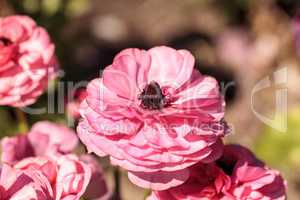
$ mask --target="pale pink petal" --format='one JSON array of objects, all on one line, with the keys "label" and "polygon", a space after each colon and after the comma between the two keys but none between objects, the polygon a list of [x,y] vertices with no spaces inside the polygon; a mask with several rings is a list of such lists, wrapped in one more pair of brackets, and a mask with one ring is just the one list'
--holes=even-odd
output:
[{"label": "pale pink petal", "polygon": [[154,173],[133,172],[128,172],[128,176],[130,180],[131,181],[137,185],[144,188],[150,188],[154,190],[164,190],[180,185],[185,182],[188,179],[189,175],[189,171],[186,169],[182,169],[184,170],[179,170],[175,172],[165,172],[161,171]]},{"label": "pale pink petal", "polygon": [[67,155],[69,156],[63,156],[59,158],[58,163],[59,167],[56,182],[56,200],[67,199],[72,198],[70,199],[79,200],[80,198],[84,193],[90,181],[91,175],[91,169],[89,166],[82,162],[78,160],[78,158],[72,155]]},{"label": "pale pink petal", "polygon": [[146,74],[148,71],[150,64],[150,59],[149,55],[147,55],[146,51],[137,49],[128,49],[118,54],[114,60],[112,65],[106,68],[103,73],[103,82],[106,87],[111,90],[115,92],[118,96],[129,99],[133,100],[137,98],[136,95],[139,88],[147,83]]},{"label": "pale pink petal", "polygon": [[151,56],[151,66],[149,72],[148,78],[148,82],[153,81],[159,82],[160,86],[170,86],[175,89],[181,87],[185,82],[189,80],[193,70],[195,61],[191,53],[185,50],[181,50],[177,51],[171,48],[164,46],[159,47],[154,47],[148,51]]}]

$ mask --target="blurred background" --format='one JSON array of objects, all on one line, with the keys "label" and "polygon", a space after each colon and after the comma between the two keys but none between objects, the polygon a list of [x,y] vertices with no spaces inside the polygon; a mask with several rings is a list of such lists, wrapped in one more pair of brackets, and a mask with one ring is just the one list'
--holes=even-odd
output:
[{"label": "blurred background", "polygon": [[[29,15],[36,20],[38,24],[47,29],[56,45],[56,51],[62,68],[64,72],[61,76],[61,81],[87,81],[99,76],[99,70],[111,63],[114,56],[121,50],[128,47],[149,48],[159,45],[166,45],[190,50],[196,57],[198,69],[204,74],[208,74],[215,77],[220,83],[227,101],[226,118],[233,130],[232,134],[226,139],[227,144],[237,142],[249,147],[270,166],[281,171],[288,182],[288,195],[290,200],[299,200],[300,194],[300,42],[300,14],[300,0],[292,0],[176,0],[60,0],[0,0],[0,16],[15,14],[24,14]],[[273,124],[285,124],[286,119],[287,131],[281,131],[263,123],[255,112],[272,119],[276,116],[276,93],[280,90],[288,90],[287,104],[288,112],[286,117],[273,120]],[[11,108],[0,107],[0,129],[1,137],[15,134],[17,130],[15,117]],[[143,190],[131,184],[126,177],[126,173],[122,171],[122,195],[125,200],[142,199],[144,194]],[[279,85],[273,84],[269,87],[255,92],[254,87],[259,81],[269,77],[272,83],[274,79],[273,73],[280,69],[286,69],[287,75],[287,82]],[[27,116],[30,124],[43,119],[49,119],[53,121],[65,121],[67,117],[56,108],[54,112],[50,114]],[[108,162],[102,159],[110,187],[113,188],[113,180]],[[43,95],[34,106],[46,105],[47,95]],[[53,89],[49,91],[58,97],[57,102],[64,96],[58,95],[53,82]]]}]

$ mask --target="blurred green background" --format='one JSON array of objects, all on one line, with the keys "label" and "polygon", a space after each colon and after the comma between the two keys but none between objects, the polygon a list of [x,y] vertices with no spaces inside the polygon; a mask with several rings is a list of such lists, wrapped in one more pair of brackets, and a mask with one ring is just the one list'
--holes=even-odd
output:
[{"label": "blurred green background", "polygon": [[[298,200],[300,196],[300,70],[299,55],[296,50],[293,28],[293,20],[300,7],[300,1],[294,0],[226,0],[222,1],[214,0],[122,0],[6,0],[0,0],[0,15],[21,14],[29,15],[36,20],[38,24],[47,29],[56,45],[56,52],[65,75],[60,78],[63,82],[90,80],[100,75],[99,71],[112,62],[114,55],[121,50],[129,47],[150,48],[157,45],[167,45],[177,48],[190,49],[197,59],[197,66],[202,73],[214,76],[220,83],[223,89],[227,104],[226,118],[233,129],[233,133],[228,137],[226,142],[231,143],[237,142],[247,146],[256,152],[257,156],[265,161],[271,167],[281,170],[288,182],[289,200]],[[263,123],[253,111],[272,119],[276,113],[275,94],[280,89],[288,89],[287,106],[288,110],[286,131],[279,131]],[[12,108],[0,107],[0,129],[1,137],[17,133],[16,118]],[[287,68],[288,82],[279,86],[275,85],[252,94],[254,86],[261,80],[267,77],[274,81],[273,74],[277,69]],[[129,183],[124,172],[122,182],[122,194],[125,200],[142,199],[144,191]],[[65,115],[56,108],[53,114],[33,115],[28,115],[30,125],[41,119],[48,119],[54,121],[65,121]],[[47,95],[43,95],[34,106],[46,105]],[[61,102],[58,95],[53,82],[53,89],[49,91],[55,95],[57,102]],[[112,185],[111,173],[107,173],[108,183]],[[285,123],[285,117],[282,121],[273,122],[279,124]],[[251,96],[254,100],[251,105]]]}]

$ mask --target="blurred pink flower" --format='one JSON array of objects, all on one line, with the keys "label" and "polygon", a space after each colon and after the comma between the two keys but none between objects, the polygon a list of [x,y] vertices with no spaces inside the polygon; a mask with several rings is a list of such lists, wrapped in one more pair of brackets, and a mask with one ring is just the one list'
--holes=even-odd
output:
[{"label": "blurred pink flower", "polygon": [[35,157],[25,158],[13,166],[17,169],[26,170],[35,170],[40,172],[46,176],[51,185],[54,192],[54,200],[79,200],[84,193],[90,181],[91,177],[91,168],[86,164],[78,159],[78,157],[74,155],[63,155],[52,159],[48,157]]},{"label": "blurred pink flower", "polygon": [[148,200],[168,200],[191,199],[214,200],[286,200],[285,187],[285,182],[277,171],[269,169],[265,165],[255,158],[253,154],[247,149],[243,147],[235,145],[227,145],[224,149],[224,154],[220,159],[213,163],[205,164],[200,163],[189,168],[190,172],[190,177],[184,184],[164,191],[153,191]]},{"label": "blurred pink flower", "polygon": [[34,103],[36,100],[43,92],[47,86],[48,80],[54,78],[56,74],[56,70],[58,66],[54,53],[54,44],[52,43],[46,30],[36,25],[36,23],[30,18],[26,16],[22,16],[14,15],[16,16],[11,16],[0,18],[0,105],[8,105],[16,107],[22,107]]},{"label": "blurred pink flower", "polygon": [[39,156],[40,155],[44,155],[54,150],[58,152],[59,153],[69,153],[75,149],[78,144],[78,138],[75,132],[71,129],[63,125],[58,124],[46,121],[41,121],[33,125],[29,133],[28,134],[28,138],[35,150],[35,154]]},{"label": "blurred pink flower", "polygon": [[72,101],[66,102],[67,110],[67,114],[77,120],[78,118],[79,120],[80,116],[79,110],[81,102],[86,98],[87,94],[85,89],[80,89],[75,91],[74,98]]},{"label": "blurred pink flower", "polygon": [[278,54],[280,50],[278,38],[271,34],[265,34],[257,36],[255,40],[244,30],[234,29],[227,30],[219,36],[216,45],[217,54],[221,62],[232,68],[237,72],[241,71],[245,73],[249,72],[250,69],[255,71],[264,69],[271,65]]},{"label": "blurred pink flower", "polygon": [[231,29],[226,31],[220,35],[217,41],[217,53],[221,61],[227,65],[234,67],[237,69],[245,67],[246,69],[249,64],[249,60],[252,59],[253,44],[252,44],[246,31],[240,30]]},{"label": "blurred pink flower", "polygon": [[5,164],[1,167],[0,178],[0,199],[3,200],[9,199],[10,200],[39,200],[53,200],[53,191],[49,182],[43,174],[38,171],[30,169],[22,170],[13,168]]},{"label": "blurred pink flower", "polygon": [[296,49],[299,56],[300,56],[300,12],[299,10],[295,17],[292,23],[292,27],[294,32],[295,42]]},{"label": "blurred pink flower", "polygon": [[33,126],[27,135],[20,135],[12,137],[6,137],[1,140],[2,152],[1,161],[8,164],[12,164],[22,159],[27,157],[48,155],[63,154],[69,153],[74,150],[78,143],[78,139],[76,133],[72,130],[62,125],[46,121],[42,121],[33,125]]},{"label": "blurred pink flower", "polygon": [[105,179],[103,170],[100,164],[99,163],[93,156],[89,155],[84,155],[80,157],[81,161],[90,166],[92,174],[91,176],[91,180],[88,186],[84,195],[84,198],[91,200],[106,200],[110,198],[111,193],[108,189]]},{"label": "blurred pink flower", "polygon": [[118,54],[111,65],[104,70],[103,77],[94,80],[87,86],[87,96],[81,105],[80,112],[83,119],[77,128],[80,139],[87,147],[89,151],[101,156],[109,155],[113,164],[118,165],[128,170],[130,180],[141,187],[163,190],[183,183],[188,177],[187,167],[199,162],[210,162],[215,160],[221,155],[223,146],[221,139],[224,135],[227,129],[223,122],[224,112],[224,102],[219,90],[217,81],[210,77],[202,75],[194,68],[194,57],[187,50],[177,50],[163,46],[153,48],[147,51],[138,49],[126,49]]}]

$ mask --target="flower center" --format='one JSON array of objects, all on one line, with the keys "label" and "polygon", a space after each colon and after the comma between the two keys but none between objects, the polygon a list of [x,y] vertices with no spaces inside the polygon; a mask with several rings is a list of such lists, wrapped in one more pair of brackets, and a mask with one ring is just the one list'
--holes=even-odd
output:
[{"label": "flower center", "polygon": [[146,109],[154,110],[161,109],[166,105],[166,100],[164,95],[158,83],[154,81],[151,81],[150,84],[146,85],[142,92],[138,97],[139,100],[141,100],[141,106]]},{"label": "flower center", "polygon": [[11,45],[12,43],[13,42],[9,39],[5,37],[0,37],[0,45],[7,46]]},{"label": "flower center", "polygon": [[236,160],[232,159],[226,159],[222,158],[218,160],[217,159],[216,163],[225,173],[225,174],[229,175],[229,176],[233,174],[234,168],[237,162]]}]

